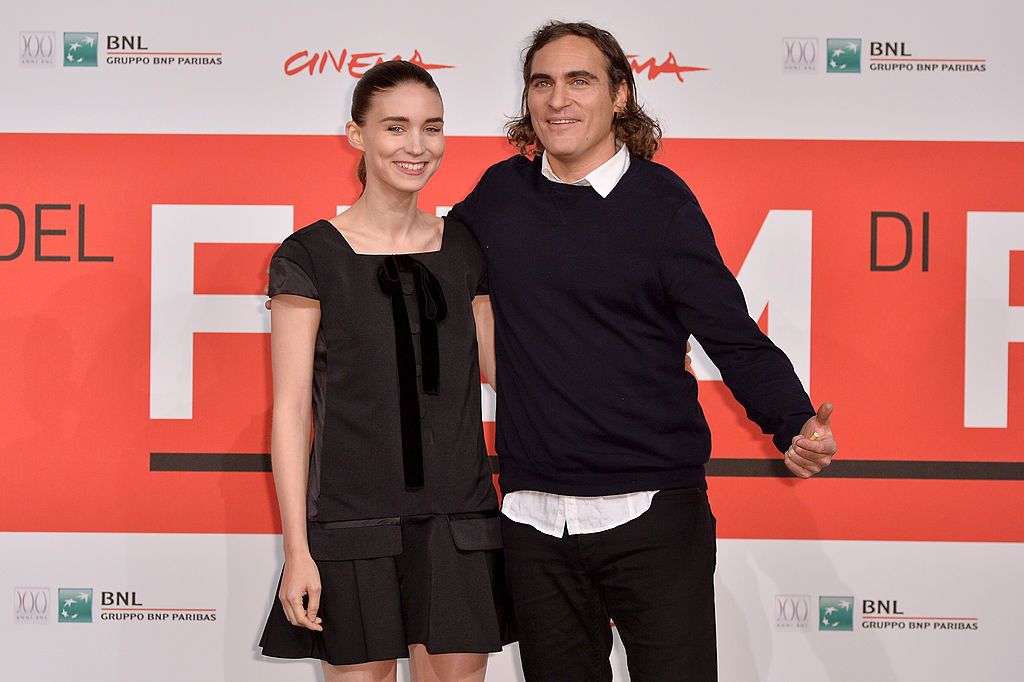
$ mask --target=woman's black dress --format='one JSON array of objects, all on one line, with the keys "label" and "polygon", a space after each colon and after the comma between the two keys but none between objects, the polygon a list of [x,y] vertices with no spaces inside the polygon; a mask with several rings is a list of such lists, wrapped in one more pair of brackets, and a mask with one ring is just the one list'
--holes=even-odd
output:
[{"label": "woman's black dress", "polygon": [[511,641],[511,611],[505,591],[496,493],[482,435],[479,368],[471,298],[487,291],[485,263],[477,241],[460,222],[446,218],[440,251],[392,256],[356,254],[333,224],[321,220],[294,233],[283,242],[271,261],[269,295],[292,294],[320,300],[321,319],[315,347],[313,375],[313,429],[307,501],[309,547],[321,575],[323,633],[289,625],[276,597],[260,643],[264,655],[288,658],[318,658],[336,665],[408,657],[408,645],[422,642],[430,653],[493,652]]}]

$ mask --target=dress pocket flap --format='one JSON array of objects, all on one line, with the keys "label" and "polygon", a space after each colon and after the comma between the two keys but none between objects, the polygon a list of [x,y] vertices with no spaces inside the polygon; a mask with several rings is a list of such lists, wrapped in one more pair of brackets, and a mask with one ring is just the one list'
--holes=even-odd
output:
[{"label": "dress pocket flap", "polygon": [[460,518],[449,516],[448,521],[454,543],[459,550],[466,551],[500,550],[503,545],[499,516],[493,516],[470,518]]},{"label": "dress pocket flap", "polygon": [[320,524],[311,524],[308,529],[308,542],[312,558],[319,561],[368,559],[399,555],[402,551],[402,540],[400,519],[376,519],[368,521],[343,522]]}]

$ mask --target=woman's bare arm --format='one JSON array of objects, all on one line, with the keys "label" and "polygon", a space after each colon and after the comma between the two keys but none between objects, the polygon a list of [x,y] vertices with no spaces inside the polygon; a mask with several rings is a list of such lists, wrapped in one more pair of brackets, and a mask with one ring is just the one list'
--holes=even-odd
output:
[{"label": "woman's bare arm", "polygon": [[493,389],[496,390],[496,367],[494,341],[494,320],[490,297],[486,295],[478,295],[473,300],[472,304],[475,321],[480,365],[481,370]]},{"label": "woman's bare arm", "polygon": [[[285,571],[279,596],[289,622],[316,630],[322,630],[316,617],[320,590],[319,573],[310,555],[306,527],[306,500],[310,447],[313,357],[320,316],[319,301],[286,293],[273,297],[271,346],[273,381],[273,406],[271,448],[273,473],[282,522],[285,558]],[[308,595],[308,607],[303,607],[303,598]]]}]

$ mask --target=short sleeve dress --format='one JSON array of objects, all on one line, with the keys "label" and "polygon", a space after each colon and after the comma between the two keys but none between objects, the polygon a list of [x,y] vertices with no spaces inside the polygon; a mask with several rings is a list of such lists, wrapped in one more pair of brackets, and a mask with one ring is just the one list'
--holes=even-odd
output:
[{"label": "short sleeve dress", "polygon": [[512,641],[511,610],[505,590],[496,493],[482,435],[480,375],[471,300],[487,288],[485,264],[477,241],[462,223],[446,218],[440,251],[389,256],[357,254],[333,225],[324,219],[295,232],[284,241],[271,260],[269,295],[290,294],[320,300],[321,320],[315,343],[313,374],[313,428],[307,498],[308,545],[321,574],[323,633],[290,625],[275,598],[260,644],[264,655],[287,658],[318,658],[337,665],[408,657],[408,645],[421,642],[430,653],[493,652]]}]

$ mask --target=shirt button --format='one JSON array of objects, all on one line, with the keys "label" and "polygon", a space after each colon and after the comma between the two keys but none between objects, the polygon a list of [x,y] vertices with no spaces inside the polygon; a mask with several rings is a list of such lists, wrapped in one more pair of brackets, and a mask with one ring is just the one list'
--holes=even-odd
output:
[{"label": "shirt button", "polygon": [[407,296],[412,295],[414,288],[411,283],[406,282],[402,284],[402,289],[403,293]]},{"label": "shirt button", "polygon": [[415,372],[417,377],[420,377],[422,373],[422,368],[421,364],[417,363],[415,366]]},{"label": "shirt button", "polygon": [[418,334],[420,330],[420,326],[419,324],[415,322],[411,322],[410,325],[410,332],[413,334]]},{"label": "shirt button", "polygon": [[420,415],[421,417],[425,417],[426,413],[426,407],[422,405],[420,405],[419,412],[420,410]]}]

